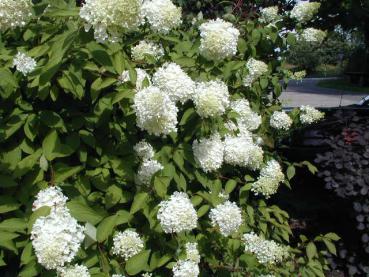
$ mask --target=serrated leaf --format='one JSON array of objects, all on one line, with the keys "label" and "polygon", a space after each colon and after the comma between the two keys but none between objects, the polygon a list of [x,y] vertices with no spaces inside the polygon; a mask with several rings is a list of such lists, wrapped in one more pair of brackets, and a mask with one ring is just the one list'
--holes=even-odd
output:
[{"label": "serrated leaf", "polygon": [[151,250],[145,250],[134,256],[127,261],[125,269],[129,275],[135,275],[143,271],[146,271],[149,267],[148,262]]}]

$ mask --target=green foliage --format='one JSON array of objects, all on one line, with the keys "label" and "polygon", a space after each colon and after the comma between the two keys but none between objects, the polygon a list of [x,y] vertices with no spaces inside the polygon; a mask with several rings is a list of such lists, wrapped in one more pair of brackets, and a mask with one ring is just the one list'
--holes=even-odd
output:
[{"label": "green foliage", "polygon": [[[205,174],[198,167],[192,154],[191,145],[194,139],[207,135],[213,129],[223,132],[226,118],[204,121],[198,117],[192,104],[186,104],[179,115],[178,133],[164,138],[151,137],[135,126],[136,118],[132,107],[136,78],[134,68],[143,66],[151,75],[165,61],[175,61],[196,81],[206,81],[219,78],[228,84],[233,97],[247,97],[253,109],[266,118],[280,108],[278,97],[287,78],[281,64],[274,55],[274,48],[286,49],[291,36],[287,38],[278,35],[278,27],[263,26],[255,21],[240,21],[237,26],[241,33],[238,55],[234,59],[211,63],[198,54],[200,39],[196,27],[190,27],[184,31],[174,31],[168,35],[151,34],[147,29],[126,36],[117,44],[99,44],[94,40],[92,32],[86,32],[78,16],[78,9],[73,1],[43,0],[35,4],[34,11],[38,18],[24,28],[2,33],[0,44],[0,170],[0,261],[1,271],[14,276],[53,276],[38,264],[30,242],[29,233],[36,218],[48,214],[48,209],[41,208],[32,213],[32,204],[36,193],[50,185],[59,185],[70,200],[67,205],[73,217],[86,226],[86,240],[74,262],[88,266],[91,276],[109,276],[114,273],[135,275],[144,271],[155,272],[154,276],[167,276],[178,257],[178,250],[189,240],[198,242],[202,257],[201,268],[202,276],[251,276],[271,272],[281,276],[323,276],[327,265],[322,253],[313,243],[305,240],[295,248],[292,244],[290,258],[281,265],[263,266],[249,253],[245,253],[240,238],[241,233],[253,231],[282,244],[288,244],[292,233],[289,226],[287,213],[252,194],[251,183],[258,177],[256,172],[239,168],[225,167],[215,174]],[[200,219],[197,231],[171,236],[163,233],[156,217],[159,202],[169,197],[174,191],[185,191],[190,197]],[[220,202],[218,195],[223,191],[230,195],[230,200],[238,203],[242,208],[244,222],[238,234],[228,238],[223,237],[210,226],[208,211]],[[132,147],[142,138],[148,139],[157,151],[156,157],[165,168],[154,177],[150,186],[135,186],[135,174],[139,164]],[[110,253],[114,231],[136,228],[145,240],[145,250],[125,263]],[[130,58],[131,47],[145,37],[161,43],[167,55],[159,62],[136,64]],[[249,56],[265,60],[268,64],[271,74],[260,79],[250,88],[241,87],[245,64]],[[35,71],[26,77],[13,69],[12,61],[18,50],[26,52],[38,61]],[[281,136],[271,129],[266,119],[257,134],[264,139],[266,156],[281,159],[275,151],[274,143]],[[315,241],[324,243],[330,252],[335,252],[333,235],[318,237]],[[130,72],[131,82],[123,84],[116,82],[124,69]],[[292,164],[286,167],[289,180],[296,173]],[[43,13],[48,4],[52,5]]]}]

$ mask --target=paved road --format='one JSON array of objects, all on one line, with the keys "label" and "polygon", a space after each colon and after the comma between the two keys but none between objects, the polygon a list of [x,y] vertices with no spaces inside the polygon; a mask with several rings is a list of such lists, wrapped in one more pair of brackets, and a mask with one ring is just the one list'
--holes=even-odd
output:
[{"label": "paved road", "polygon": [[304,105],[310,105],[316,107],[331,107],[344,106],[358,103],[367,94],[363,93],[343,91],[334,89],[321,88],[316,85],[322,79],[314,78],[308,78],[301,81],[291,81],[289,84],[287,89],[283,92],[281,96],[281,100],[284,106],[289,107],[294,107]]}]

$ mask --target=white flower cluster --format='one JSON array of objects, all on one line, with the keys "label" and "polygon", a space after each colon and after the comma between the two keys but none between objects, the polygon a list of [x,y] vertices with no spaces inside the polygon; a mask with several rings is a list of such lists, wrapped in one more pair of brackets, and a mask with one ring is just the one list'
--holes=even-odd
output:
[{"label": "white flower cluster", "polygon": [[275,111],[272,115],[270,119],[270,126],[278,130],[289,130],[293,122],[286,112],[282,111]]},{"label": "white flower cluster", "polygon": [[146,0],[143,4],[141,12],[142,14],[147,20],[151,26],[151,29],[156,32],[166,34],[171,30],[179,26],[182,22],[181,18],[182,14],[181,8],[177,7],[169,0]]},{"label": "white flower cluster", "polygon": [[124,275],[118,274],[113,274],[112,277],[126,277]]},{"label": "white flower cluster", "polygon": [[312,28],[306,28],[301,34],[301,39],[307,42],[316,43],[320,44],[321,43],[322,43],[325,38],[327,35],[328,34],[324,31],[318,29]]},{"label": "white flower cluster", "polygon": [[271,274],[264,274],[262,275],[257,276],[259,277],[275,277],[275,275]]},{"label": "white flower cluster", "polygon": [[158,44],[148,41],[142,40],[137,45],[132,48],[131,53],[132,59],[135,61],[145,61],[148,57],[152,58],[156,61],[160,59],[164,54],[164,50],[162,46]]},{"label": "white flower cluster", "polygon": [[164,232],[167,233],[178,233],[184,231],[190,231],[195,228],[196,228],[198,219],[196,211],[193,206],[187,194],[182,192],[174,192],[167,201],[163,201],[159,204],[159,208],[158,212],[157,217]]},{"label": "white flower cluster", "polygon": [[142,240],[137,232],[130,230],[126,230],[123,232],[119,232],[113,236],[113,244],[112,251],[114,255],[117,255],[121,257],[126,261],[130,258],[136,255],[142,251],[144,247],[143,240]]},{"label": "white flower cluster", "polygon": [[240,34],[239,30],[234,27],[232,23],[230,23],[218,18],[218,19],[209,21],[200,25],[199,29],[201,38],[201,44],[199,50],[201,55],[210,60],[221,60],[232,57],[237,53],[237,49],[238,39]]},{"label": "white flower cluster", "polygon": [[152,277],[152,273],[147,273],[147,272],[141,275],[143,276],[140,277]]},{"label": "white flower cluster", "polygon": [[8,29],[13,29],[17,27],[22,27],[26,25],[32,16],[32,1],[28,0],[0,0],[0,31],[4,31]]},{"label": "white flower cluster", "polygon": [[301,81],[306,77],[307,73],[305,70],[301,70],[303,71],[299,71],[292,73],[290,77],[291,79]]},{"label": "white flower cluster", "polygon": [[237,122],[238,128],[241,133],[258,129],[261,123],[261,116],[251,110],[250,105],[248,100],[244,99],[237,99],[239,100],[232,101],[230,104],[231,109],[236,112],[239,116],[239,118],[237,118]]},{"label": "white flower cluster", "polygon": [[242,219],[241,210],[234,202],[226,201],[226,202],[217,206],[210,211],[209,218],[210,216],[212,226],[220,229],[220,233],[224,236],[228,236],[238,231],[238,230],[242,223]]},{"label": "white flower cluster", "polygon": [[229,105],[229,93],[227,85],[223,82],[219,80],[215,80],[217,81],[202,82],[197,85],[195,94],[193,99],[195,104],[197,113],[203,118],[208,118],[218,116],[224,114]]},{"label": "white flower cluster", "polygon": [[158,136],[163,135],[167,135],[172,132],[177,132],[177,115],[178,109],[173,101],[171,101],[170,97],[165,93],[157,87],[151,86],[138,91],[134,98],[134,108],[137,118],[137,124],[139,128],[146,131],[150,134]]},{"label": "white flower cluster", "polygon": [[317,2],[308,2],[304,1],[306,2],[300,2],[296,5],[294,7],[291,12],[291,18],[295,19],[298,21],[303,23],[308,21],[312,19],[319,9],[321,4]]},{"label": "white flower cluster", "polygon": [[200,272],[198,264],[196,262],[189,260],[179,260],[174,266],[172,270],[173,272],[173,277],[195,277],[199,276]]},{"label": "white flower cluster", "polygon": [[[141,90],[143,89],[144,81],[147,80],[150,86],[151,84],[151,80],[150,76],[145,70],[138,68],[136,68],[136,88],[137,90]],[[128,69],[119,76],[118,81],[119,84],[123,84],[130,81],[131,80],[130,77]]]},{"label": "white flower cluster", "polygon": [[82,277],[90,277],[90,274],[87,267],[83,265],[75,265],[70,267],[64,268],[62,269],[58,272],[60,277],[77,277],[75,276]]},{"label": "white flower cluster", "polygon": [[198,249],[197,250],[198,244],[196,243],[186,243],[185,247],[186,253],[186,259],[192,261],[196,263],[200,263],[200,259],[201,259]]},{"label": "white flower cluster", "polygon": [[209,138],[205,138],[198,140],[200,141],[195,140],[192,147],[195,159],[203,170],[206,172],[216,171],[218,169],[222,166],[224,155],[224,146],[222,141],[220,135],[216,133]]},{"label": "white flower cluster", "polygon": [[[35,68],[37,63],[36,62],[34,59],[28,56],[24,53],[18,52],[13,61],[13,66],[17,68],[15,69],[20,72],[25,76],[32,72]],[[1,10],[0,12],[1,14]]]},{"label": "white flower cluster", "polygon": [[252,232],[253,233],[243,234],[243,241],[245,245],[245,252],[249,252],[255,255],[260,264],[275,264],[283,261],[283,259],[289,254],[285,247],[282,246],[271,240],[266,240]]},{"label": "white flower cluster", "polygon": [[66,263],[70,263],[74,258],[85,236],[84,233],[84,228],[70,215],[68,210],[65,208],[63,209],[58,209],[53,211],[47,216],[38,218],[32,227],[31,236],[32,244],[39,263],[49,270],[52,269],[57,269],[63,267]]},{"label": "white flower cluster", "polygon": [[265,196],[265,198],[269,198],[269,197],[277,192],[279,185],[279,183],[284,181],[285,177],[282,171],[282,169],[280,165],[277,161],[273,160],[270,160],[266,165],[266,166],[261,169],[260,175],[258,179],[255,183],[253,183],[251,190],[257,195],[261,194]]},{"label": "white flower cluster", "polygon": [[193,97],[195,90],[195,84],[189,76],[184,72],[180,66],[174,63],[167,63],[160,67],[153,76],[153,84],[158,87],[174,102],[180,101],[183,105],[185,102]]},{"label": "white flower cluster", "polygon": [[251,134],[247,131],[245,131],[236,136],[226,136],[224,140],[224,161],[229,164],[235,166],[247,167],[254,170],[260,168],[263,161],[263,152],[262,148],[254,143]]},{"label": "white flower cluster", "polygon": [[152,176],[156,173],[164,168],[158,161],[150,159],[146,160],[144,160],[140,166],[136,177],[136,183],[139,185],[149,185],[151,182]]},{"label": "white flower cluster", "polygon": [[68,199],[62,192],[60,187],[54,187],[56,186],[52,187],[49,187],[45,189],[40,191],[36,196],[36,198],[34,202],[33,201],[32,211],[34,211],[42,207],[46,206],[51,208],[60,209],[64,208]]},{"label": "white flower cluster", "polygon": [[143,160],[146,160],[154,158],[154,154],[155,154],[154,150],[151,144],[150,144],[144,140],[142,140],[134,146],[134,150],[139,158]]},{"label": "white flower cluster", "polygon": [[143,20],[141,13],[142,0],[85,0],[83,5],[80,10],[80,16],[85,22],[85,28],[87,32],[93,26],[95,39],[99,42],[103,42],[107,41],[116,42],[122,37],[123,33],[135,30],[142,24]]},{"label": "white flower cluster", "polygon": [[308,106],[301,106],[300,109],[300,120],[302,124],[311,124],[316,122],[324,118],[325,114],[312,107],[307,105]]},{"label": "white flower cluster", "polygon": [[251,87],[251,86],[253,83],[255,81],[263,75],[267,73],[268,71],[268,65],[261,61],[257,60],[253,58],[251,58],[247,61],[246,66],[246,67],[248,71],[248,75],[244,78],[243,82],[245,87]]},{"label": "white flower cluster", "polygon": [[270,6],[272,7],[268,7],[261,9],[260,14],[260,19],[259,17],[260,22],[265,23],[274,23],[279,20],[278,10],[279,12],[278,6]]}]

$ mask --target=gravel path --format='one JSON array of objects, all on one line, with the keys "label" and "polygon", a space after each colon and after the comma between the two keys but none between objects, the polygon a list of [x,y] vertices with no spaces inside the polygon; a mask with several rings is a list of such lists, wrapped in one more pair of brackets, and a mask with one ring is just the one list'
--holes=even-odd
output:
[{"label": "gravel path", "polygon": [[344,91],[334,89],[322,88],[317,86],[318,82],[325,79],[330,79],[328,78],[307,78],[302,81],[291,81],[288,86],[288,87],[282,94],[280,99],[285,107],[294,107],[304,105],[310,105],[316,107],[332,107],[345,106],[349,105],[356,104],[367,94],[363,93]]}]

